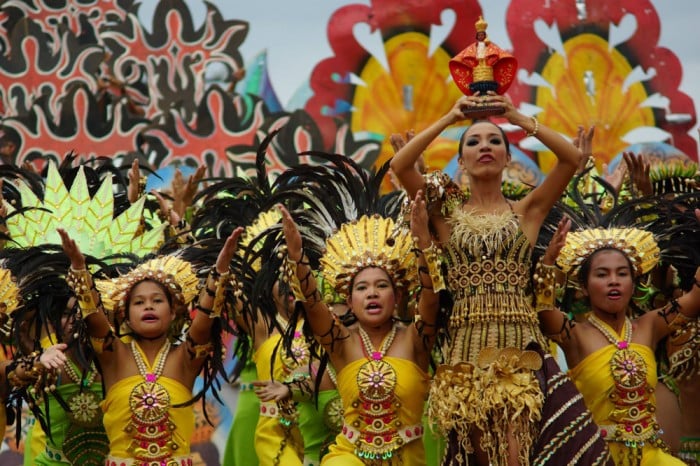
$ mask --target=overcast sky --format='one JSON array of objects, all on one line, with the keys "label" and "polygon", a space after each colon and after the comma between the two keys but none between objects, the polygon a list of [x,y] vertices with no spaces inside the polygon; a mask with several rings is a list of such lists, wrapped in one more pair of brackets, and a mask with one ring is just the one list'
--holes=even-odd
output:
[{"label": "overcast sky", "polygon": [[[267,49],[270,78],[281,102],[287,103],[296,90],[307,78],[317,62],[332,54],[326,38],[326,26],[331,15],[339,6],[350,4],[370,4],[368,0],[211,0],[226,19],[241,19],[249,22],[249,33],[240,50],[245,60],[249,60],[263,49]],[[669,48],[679,57],[683,67],[681,90],[693,99],[697,113],[700,109],[700,33],[697,28],[700,17],[700,0],[651,0],[656,9],[662,24],[659,45]],[[505,27],[505,13],[510,0],[485,0],[480,2],[486,19],[489,23],[489,37],[502,48],[512,49]],[[148,28],[157,0],[142,0],[141,14]],[[202,21],[204,13],[202,0],[187,0],[198,23]],[[693,131],[692,136],[697,140],[697,132]]]}]

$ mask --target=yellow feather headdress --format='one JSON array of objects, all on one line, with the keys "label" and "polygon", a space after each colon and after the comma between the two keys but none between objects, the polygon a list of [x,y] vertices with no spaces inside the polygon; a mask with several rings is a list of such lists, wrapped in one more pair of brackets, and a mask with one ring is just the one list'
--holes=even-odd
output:
[{"label": "yellow feather headdress", "polygon": [[103,305],[108,314],[121,324],[124,318],[129,294],[134,285],[144,280],[152,280],[162,284],[175,299],[185,306],[175,306],[184,308],[191,303],[197,295],[198,289],[198,278],[190,263],[179,258],[166,255],[147,261],[123,275],[110,279],[96,280],[95,285],[100,293]]},{"label": "yellow feather headdress", "polygon": [[363,216],[356,221],[345,224],[326,241],[326,252],[320,260],[321,268],[320,272],[325,282],[341,296],[345,298],[349,295],[351,283],[358,272],[367,267],[381,267],[389,276],[396,287],[409,290],[418,280],[414,243],[410,231],[406,229],[399,229],[397,233],[393,219],[376,216]]},{"label": "yellow feather headdress", "polygon": [[651,270],[659,262],[660,250],[654,237],[650,232],[635,228],[595,228],[567,234],[566,242],[558,257],[557,262],[570,279],[576,281],[582,264],[594,253],[601,249],[616,249],[623,253],[632,263],[634,268],[633,272],[635,276],[639,276]]},{"label": "yellow feather headdress", "polygon": [[[248,247],[251,241],[263,232],[280,221],[281,215],[278,208],[275,207],[259,214],[252,224],[245,228],[245,230],[241,237],[237,250],[239,254],[242,254]],[[261,262],[260,258],[256,258],[250,265],[255,272],[259,272],[261,268]],[[257,245],[254,245],[254,251],[258,251],[261,246],[259,242]]]}]

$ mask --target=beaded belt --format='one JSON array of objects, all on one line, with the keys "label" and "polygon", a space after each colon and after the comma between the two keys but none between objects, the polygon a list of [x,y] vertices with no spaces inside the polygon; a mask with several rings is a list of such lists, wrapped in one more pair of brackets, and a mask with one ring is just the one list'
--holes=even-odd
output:
[{"label": "beaded belt", "polygon": [[[410,426],[406,426],[396,431],[403,441],[403,445],[423,437],[424,428],[422,424],[417,424]],[[354,445],[361,437],[361,432],[354,428],[344,423],[341,433]]]},{"label": "beaded belt", "polygon": [[45,447],[45,453],[48,458],[54,462],[59,462],[67,464],[71,464],[69,460],[61,450],[57,450],[47,445]]},{"label": "beaded belt", "polygon": [[164,461],[140,461],[135,459],[118,457],[110,455],[105,460],[105,466],[193,466],[193,460],[191,455],[187,455],[172,457]]},{"label": "beaded belt", "polygon": [[681,437],[680,444],[679,457],[690,464],[696,464],[700,462],[700,438],[694,437]]},{"label": "beaded belt", "polygon": [[658,435],[663,434],[662,430],[652,430],[638,434],[626,430],[616,425],[599,425],[599,433],[604,440],[610,442],[619,442],[624,444],[629,447],[643,446],[646,444],[654,445],[663,448],[665,444]]},{"label": "beaded belt", "polygon": [[268,417],[273,418],[279,418],[279,408],[276,402],[260,402],[260,416]]}]

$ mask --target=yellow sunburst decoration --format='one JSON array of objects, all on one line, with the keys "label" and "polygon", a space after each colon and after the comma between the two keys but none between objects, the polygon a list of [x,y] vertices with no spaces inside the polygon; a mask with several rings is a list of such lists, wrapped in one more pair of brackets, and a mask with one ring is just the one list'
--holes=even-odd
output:
[{"label": "yellow sunburst decoration", "polygon": [[[275,207],[267,211],[260,213],[253,223],[247,227],[241,237],[237,251],[239,255],[248,247],[251,241],[264,231],[275,224],[279,223],[281,216],[279,209]],[[256,272],[260,271],[261,265],[261,261],[259,257],[249,266]],[[258,244],[255,250],[259,249],[260,245]]]}]

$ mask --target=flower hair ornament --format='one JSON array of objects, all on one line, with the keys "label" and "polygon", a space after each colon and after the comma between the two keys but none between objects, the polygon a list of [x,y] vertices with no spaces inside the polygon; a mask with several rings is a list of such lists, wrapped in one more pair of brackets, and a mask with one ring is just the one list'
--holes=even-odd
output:
[{"label": "flower hair ornament", "polygon": [[326,251],[320,260],[322,277],[329,287],[345,299],[349,295],[352,282],[357,273],[368,267],[378,267],[386,271],[396,288],[409,289],[418,279],[413,239],[408,229],[400,229],[397,233],[393,219],[375,216],[362,216],[359,220],[345,224],[326,241]]},{"label": "flower hair ornament", "polygon": [[654,236],[650,232],[635,228],[594,228],[567,234],[566,242],[557,259],[557,263],[568,276],[570,280],[577,281],[581,266],[592,254],[601,249],[615,249],[623,253],[632,263],[634,276],[639,277],[654,268],[659,261],[660,250]]},{"label": "flower hair ornament", "polygon": [[[95,285],[100,294],[104,308],[121,330],[127,330],[123,327],[130,292],[137,283],[146,280],[150,280],[160,283],[169,292],[176,302],[183,306],[175,306],[175,311],[186,314],[186,308],[198,294],[198,279],[191,264],[175,256],[165,255],[147,261],[123,275],[111,279],[95,280]],[[177,315],[178,320],[185,316]]]}]

